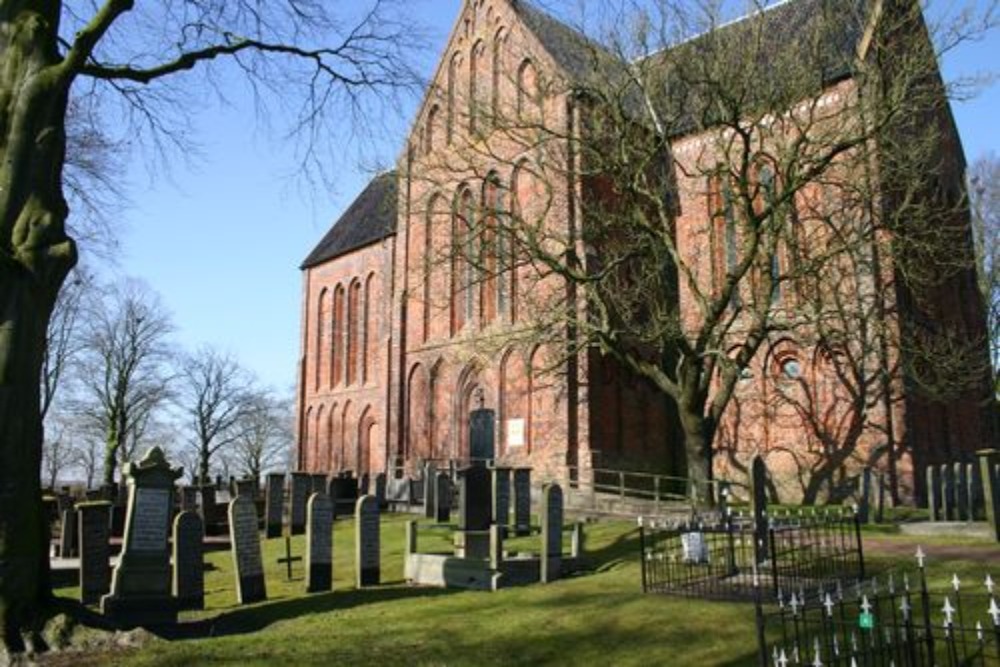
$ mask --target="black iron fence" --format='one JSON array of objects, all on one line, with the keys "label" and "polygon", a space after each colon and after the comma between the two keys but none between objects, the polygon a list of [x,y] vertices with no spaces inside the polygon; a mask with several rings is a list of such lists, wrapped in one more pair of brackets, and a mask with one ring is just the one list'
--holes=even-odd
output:
[{"label": "black iron fence", "polygon": [[751,517],[730,513],[711,521],[679,523],[639,520],[642,558],[642,583],[643,591],[707,599],[751,600],[756,597],[760,586],[766,587],[775,595],[780,591],[821,588],[830,589],[838,583],[861,581],[864,577],[864,562],[858,517],[854,511],[788,512],[764,517],[763,524],[757,527]]},{"label": "black iron fence", "polygon": [[918,550],[916,575],[891,575],[850,586],[813,589],[785,589],[773,599],[761,587],[756,606],[760,665],[779,667],[799,666],[820,667],[886,666],[903,667],[980,667],[1000,665],[1000,608],[992,579],[987,575],[982,583],[968,585],[955,575],[945,590],[935,591],[928,587],[924,554]]}]

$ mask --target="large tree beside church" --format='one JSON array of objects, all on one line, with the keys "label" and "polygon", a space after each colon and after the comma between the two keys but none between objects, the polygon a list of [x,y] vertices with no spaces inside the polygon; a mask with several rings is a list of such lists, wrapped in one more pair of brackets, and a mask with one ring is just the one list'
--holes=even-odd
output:
[{"label": "large tree beside church", "polygon": [[[668,396],[677,413],[689,480],[703,500],[711,483],[717,436],[741,383],[756,372],[755,364],[785,336],[827,351],[844,392],[837,398],[851,414],[817,422],[818,461],[803,461],[803,497],[814,501],[856,451],[873,411],[892,412],[904,379],[934,401],[981,390],[987,361],[977,324],[907,329],[894,295],[909,295],[912,311],[934,317],[936,305],[922,300],[953,280],[966,280],[973,265],[962,191],[960,150],[947,104],[952,88],[942,82],[937,64],[944,50],[991,25],[995,17],[969,12],[928,32],[918,2],[797,1],[766,9],[751,2],[749,18],[727,25],[717,2],[604,2],[607,29],[585,14],[576,35],[561,33],[547,47],[564,69],[526,80],[513,62],[509,75],[510,102],[492,100],[473,85],[465,97],[471,131],[456,135],[450,150],[425,158],[415,178],[442,185],[509,172],[519,176],[512,191],[490,198],[476,214],[456,213],[456,238],[438,264],[471,263],[479,285],[492,285],[515,264],[520,285],[519,328],[484,338],[483,345],[546,344],[563,350],[553,369],[596,350]],[[791,366],[781,370],[791,395],[801,379]],[[788,405],[803,396],[773,398]],[[552,100],[569,108],[565,119]]]},{"label": "large tree beside church", "polygon": [[[214,85],[235,74],[243,75],[260,107],[284,104],[293,129],[302,133],[304,162],[322,157],[319,141],[323,131],[367,116],[374,100],[384,104],[414,83],[406,56],[415,34],[386,11],[390,2],[329,3],[318,0],[282,0],[264,3],[247,0],[167,0],[163,2],[42,0],[0,0],[0,629],[6,650],[41,649],[37,626],[49,595],[46,534],[42,516],[39,483],[43,432],[40,418],[39,380],[49,318],[65,278],[77,260],[77,247],[67,231],[67,112],[73,107],[84,118],[112,114],[133,142],[138,138],[159,152],[185,143],[187,118]],[[195,82],[188,70],[198,70],[207,75]]]}]

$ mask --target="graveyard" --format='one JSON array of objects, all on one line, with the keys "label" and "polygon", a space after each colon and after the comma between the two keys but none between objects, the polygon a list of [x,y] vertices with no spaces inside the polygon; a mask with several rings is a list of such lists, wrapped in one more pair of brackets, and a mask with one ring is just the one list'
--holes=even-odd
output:
[{"label": "graveyard", "polygon": [[370,664],[387,660],[403,664],[593,664],[750,665],[825,664],[812,651],[903,658],[898,664],[918,664],[925,650],[947,665],[997,665],[1000,642],[1000,611],[992,577],[1000,560],[1000,544],[990,531],[955,529],[980,526],[983,507],[970,501],[983,493],[946,484],[928,509],[888,508],[860,492],[861,506],[806,508],[769,506],[762,490],[766,467],[755,465],[756,491],[747,500],[725,497],[729,507],[686,517],[599,518],[564,504],[564,491],[557,482],[532,483],[528,469],[510,470],[485,462],[444,470],[429,462],[418,479],[270,474],[263,486],[245,479],[198,494],[175,484],[180,472],[155,448],[125,468],[128,485],[113,501],[89,499],[66,510],[53,549],[64,563],[76,553],[78,569],[56,571],[57,614],[46,627],[45,638],[52,650],[40,658],[47,665],[348,664]]}]

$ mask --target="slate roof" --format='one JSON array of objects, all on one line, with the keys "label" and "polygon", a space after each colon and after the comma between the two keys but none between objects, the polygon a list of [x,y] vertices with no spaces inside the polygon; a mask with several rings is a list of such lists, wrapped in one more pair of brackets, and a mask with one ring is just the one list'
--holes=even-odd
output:
[{"label": "slate roof", "polygon": [[515,11],[521,18],[525,26],[531,31],[557,63],[571,76],[578,79],[586,78],[595,70],[595,58],[605,59],[614,57],[606,48],[532,4],[523,0],[519,0],[513,4]]},{"label": "slate roof", "polygon": [[395,233],[397,222],[397,175],[394,170],[375,176],[302,263],[300,269],[307,269],[359,248],[381,240]]}]

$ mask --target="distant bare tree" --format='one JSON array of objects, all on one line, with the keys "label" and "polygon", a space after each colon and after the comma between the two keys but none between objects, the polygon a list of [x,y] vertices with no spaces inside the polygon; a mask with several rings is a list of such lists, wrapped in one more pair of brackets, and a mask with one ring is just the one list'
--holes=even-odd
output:
[{"label": "distant bare tree", "polygon": [[293,443],[292,423],[293,419],[292,408],[289,401],[277,399],[268,392],[258,391],[248,397],[245,408],[240,416],[235,443],[231,455],[242,474],[258,480],[268,470],[283,466],[287,454]]},{"label": "distant bare tree", "polygon": [[114,484],[116,469],[123,455],[133,453],[144,434],[152,414],[168,398],[169,380],[167,369],[169,350],[166,340],[173,328],[157,295],[142,283],[134,280],[127,280],[110,288],[96,304],[88,319],[84,340],[86,348],[82,361],[81,389],[76,411],[90,428],[103,434],[105,445],[102,483]]},{"label": "distant bare tree", "polygon": [[57,298],[47,332],[41,378],[41,415],[44,422],[55,399],[57,393],[73,359],[81,349],[82,342],[78,332],[83,301],[92,286],[93,278],[84,270],[76,269]]},{"label": "distant bare tree", "polygon": [[251,377],[232,356],[209,347],[204,347],[185,360],[181,373],[178,401],[185,415],[190,436],[190,447],[197,451],[198,477],[205,484],[210,478],[212,456],[236,442],[239,435],[241,414],[251,383]]},{"label": "distant bare tree", "polygon": [[55,424],[47,431],[43,452],[43,468],[44,480],[49,488],[55,488],[58,482],[69,468],[75,463],[75,456],[73,438],[63,418],[52,420]]}]

